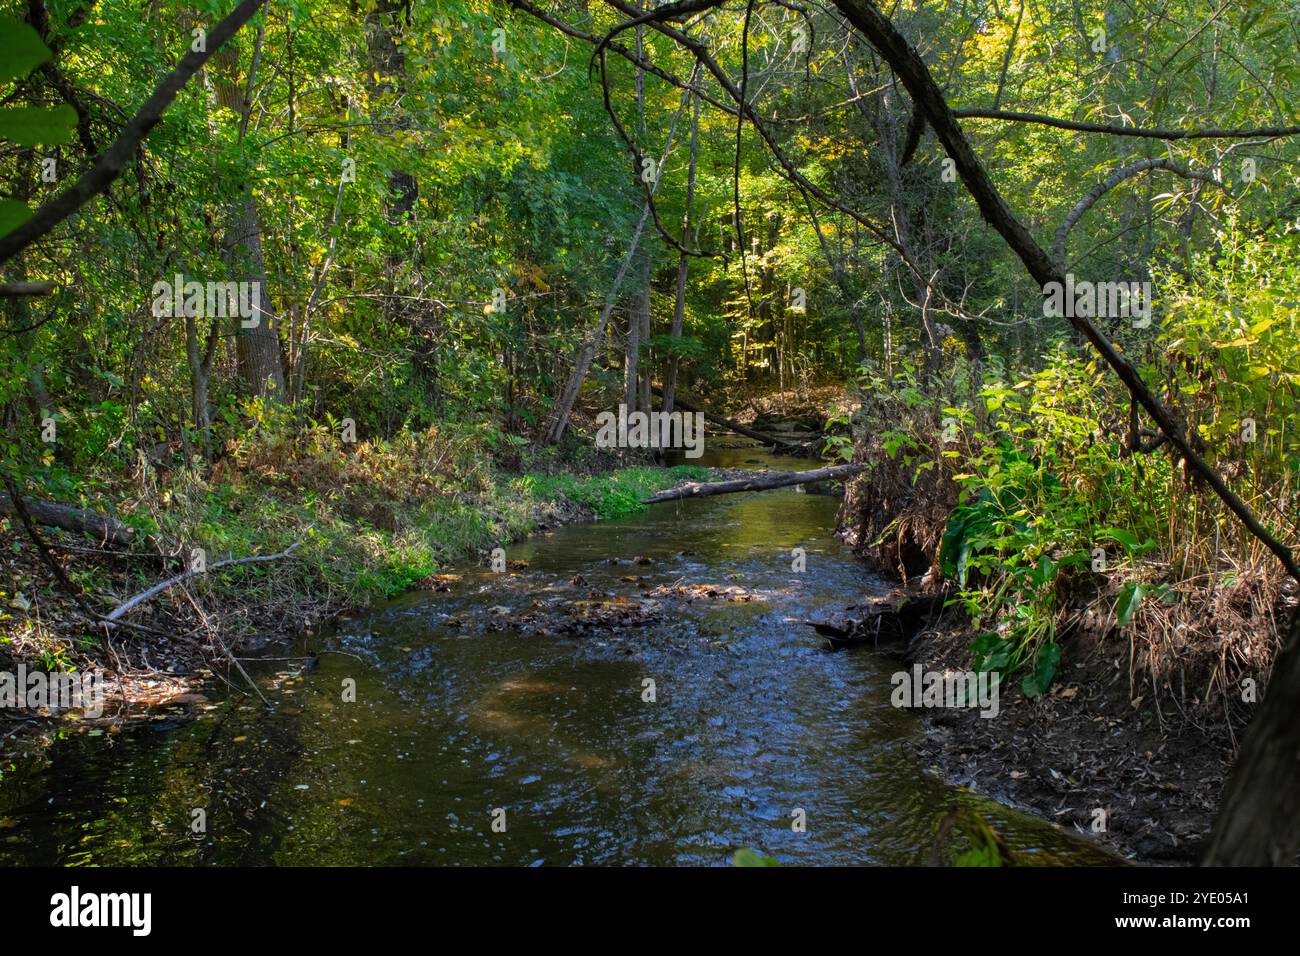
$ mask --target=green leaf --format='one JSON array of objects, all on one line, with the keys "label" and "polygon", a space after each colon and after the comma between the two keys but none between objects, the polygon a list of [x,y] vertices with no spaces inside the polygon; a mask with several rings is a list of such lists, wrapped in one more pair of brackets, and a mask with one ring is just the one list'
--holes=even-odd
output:
[{"label": "green leaf", "polygon": [[25,203],[18,200],[6,199],[0,199],[0,236],[7,235],[31,217],[32,213]]},{"label": "green leaf", "polygon": [[1114,528],[1104,528],[1097,532],[1098,538],[1108,538],[1120,543],[1130,555],[1141,546],[1137,537],[1124,529]]},{"label": "green leaf", "polygon": [[1059,644],[1051,643],[1044,646],[1039,650],[1033,674],[1026,676],[1022,682],[1022,690],[1029,698],[1036,698],[1046,691],[1050,686],[1061,657],[1061,650]]},{"label": "green leaf", "polygon": [[1124,586],[1120,593],[1116,609],[1118,626],[1123,627],[1131,620],[1143,596],[1143,588],[1139,583],[1131,581]]},{"label": "green leaf", "polygon": [[71,106],[65,104],[51,108],[21,106],[0,109],[0,136],[21,146],[60,145],[70,142],[77,122],[76,112]]},{"label": "green leaf", "polygon": [[7,18],[0,18],[0,82],[10,82],[27,76],[34,69],[52,58],[52,53],[30,25]]},{"label": "green leaf", "polygon": [[733,865],[739,867],[776,867],[780,864],[776,859],[764,856],[751,849],[740,849],[733,855]]}]

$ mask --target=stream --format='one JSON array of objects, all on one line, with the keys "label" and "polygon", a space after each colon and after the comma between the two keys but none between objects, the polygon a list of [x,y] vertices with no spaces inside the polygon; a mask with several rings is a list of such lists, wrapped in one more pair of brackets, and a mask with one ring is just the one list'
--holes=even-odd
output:
[{"label": "stream", "polygon": [[[300,661],[269,660],[249,663],[273,709],[250,696],[213,687],[193,719],[169,714],[116,732],[64,732],[35,758],[0,761],[0,865],[406,865],[729,864],[736,849],[753,848],[786,864],[912,864],[932,862],[938,824],[955,798],[985,816],[1024,863],[1105,864],[1116,860],[1091,842],[1034,816],[951,787],[921,766],[914,750],[921,719],[890,705],[890,676],[901,664],[865,648],[831,653],[804,621],[886,589],[833,535],[839,498],[787,489],[666,503],[624,519],[566,527],[505,547],[512,572],[464,566],[445,592],[415,592],[339,622],[329,631],[268,655],[319,653],[319,666],[300,674]],[[525,622],[575,601],[646,598],[648,589],[678,583],[742,589],[749,600],[656,598],[651,619],[575,632],[539,633]],[[756,450],[711,448],[700,464],[799,471],[813,465]],[[806,552],[806,571],[791,571],[794,548]],[[791,826],[797,809],[807,824],[802,833]]]}]

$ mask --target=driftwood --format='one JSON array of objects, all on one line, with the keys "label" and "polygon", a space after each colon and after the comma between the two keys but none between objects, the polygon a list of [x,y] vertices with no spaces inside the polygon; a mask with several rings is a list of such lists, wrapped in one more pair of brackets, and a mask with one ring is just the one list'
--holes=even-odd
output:
[{"label": "driftwood", "polygon": [[223,568],[255,563],[263,563],[283,559],[292,553],[305,539],[305,535],[283,551],[272,555],[256,556],[221,561],[206,567],[204,571],[189,569],[163,581],[125,601],[102,619],[104,623],[111,625],[132,609],[195,575],[210,572]]},{"label": "driftwood", "polygon": [[[139,539],[136,530],[109,516],[96,512],[60,504],[37,501],[24,496],[23,506],[33,521],[39,524],[73,532],[86,534],[106,545],[126,546]],[[9,495],[0,494],[0,514],[14,515],[18,514]]]},{"label": "driftwood", "polygon": [[946,597],[944,593],[916,594],[896,591],[889,594],[871,599],[865,604],[848,607],[833,620],[814,621],[808,620],[802,622],[827,639],[831,650],[863,644],[871,645],[909,643],[942,613]]},{"label": "driftwood", "polygon": [[749,478],[710,483],[692,483],[658,493],[646,499],[644,503],[651,504],[681,499],[739,492],[766,490],[793,485],[806,484],[830,480],[838,480],[854,475],[868,466],[864,463],[851,463],[802,472],[789,472],[760,475]]},{"label": "driftwood", "polygon": [[[702,413],[706,421],[762,443],[778,448],[785,447],[798,447],[773,436],[757,431],[734,421],[710,412],[683,399],[678,395],[674,395],[674,410],[693,413]],[[652,391],[661,398],[663,397],[662,387],[655,385],[651,385]]]}]

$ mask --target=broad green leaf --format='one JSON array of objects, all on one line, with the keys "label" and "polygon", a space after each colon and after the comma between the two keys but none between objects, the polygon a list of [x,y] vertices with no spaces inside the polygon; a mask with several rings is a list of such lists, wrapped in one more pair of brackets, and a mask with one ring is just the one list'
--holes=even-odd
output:
[{"label": "broad green leaf", "polygon": [[10,82],[27,76],[34,69],[52,58],[52,53],[30,25],[7,18],[0,18],[0,82]]},{"label": "broad green leaf", "polygon": [[0,139],[8,140],[21,146],[60,145],[70,142],[77,123],[77,115],[71,106],[65,104],[51,108],[45,108],[24,106],[0,109]]},{"label": "broad green leaf", "polygon": [[1042,647],[1038,653],[1033,674],[1026,676],[1022,682],[1022,689],[1026,695],[1032,698],[1038,697],[1048,689],[1054,676],[1061,657],[1061,650],[1059,644],[1051,643]]},{"label": "broad green leaf", "polygon": [[1117,528],[1102,528],[1097,533],[1100,538],[1108,538],[1114,540],[1119,543],[1130,553],[1136,550],[1139,546],[1139,542],[1136,536],[1125,530]]},{"label": "broad green leaf", "polygon": [[18,200],[6,199],[0,199],[0,236],[7,235],[31,217],[32,213],[25,203]]},{"label": "broad green leaf", "polygon": [[1141,584],[1131,581],[1122,588],[1117,604],[1117,622],[1120,627],[1127,625],[1134,615],[1143,595],[1143,588]]},{"label": "broad green leaf", "polygon": [[739,867],[776,867],[780,864],[776,859],[764,856],[751,849],[740,849],[733,855],[733,865]]}]

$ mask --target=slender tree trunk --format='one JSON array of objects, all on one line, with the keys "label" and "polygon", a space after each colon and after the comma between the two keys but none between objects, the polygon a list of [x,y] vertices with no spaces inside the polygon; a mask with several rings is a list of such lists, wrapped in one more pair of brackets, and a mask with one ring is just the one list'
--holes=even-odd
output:
[{"label": "slender tree trunk", "polygon": [[[650,287],[653,265],[650,253],[650,244],[643,242],[638,263],[637,286],[629,314],[624,365],[624,402],[629,413],[638,409],[640,396],[639,372],[642,344],[649,336],[651,297]],[[637,114],[641,142],[646,143],[648,138],[644,90],[644,71],[638,67],[635,80]],[[636,52],[639,59],[643,51],[643,28],[639,25],[636,29]],[[634,176],[639,177],[643,171],[634,169]],[[641,3],[637,6],[642,9],[645,4]],[[661,171],[656,169],[656,179]]]},{"label": "slender tree trunk", "polygon": [[[892,225],[903,255],[913,268],[924,273],[925,267],[918,259],[912,239],[910,218],[911,206],[905,192],[898,150],[898,121],[895,96],[886,84],[885,91],[875,98],[874,111],[864,99],[859,101],[859,111],[875,128],[881,148],[882,163],[885,169]],[[927,376],[937,372],[942,362],[941,338],[929,312],[930,293],[926,276],[913,274],[913,280]],[[858,97],[858,87],[847,49],[844,55],[846,73],[851,91]],[[880,83],[888,84],[890,80],[882,78]]]},{"label": "slender tree trunk", "polygon": [[[674,407],[675,395],[680,366],[680,357],[676,349],[682,336],[683,330],[690,257],[686,252],[680,252],[675,287],[675,301],[670,333],[673,348],[669,357],[663,386],[662,409],[665,413],[671,413]],[[692,114],[688,172],[683,218],[681,245],[685,248],[690,248],[694,242],[692,226],[697,170],[701,103],[698,97],[692,96]],[[691,84],[695,82],[699,69],[698,62],[692,73]],[[698,226],[695,231],[698,236]]]},{"label": "slender tree trunk", "polygon": [[616,303],[618,291],[635,257],[640,240],[649,217],[649,204],[643,207],[640,219],[633,233],[629,249],[612,284],[597,322],[588,334],[575,357],[574,367],[558,401],[544,437],[544,443],[556,443],[564,434],[575,402],[606,332],[611,314]]},{"label": "slender tree trunk", "polygon": [[[401,41],[401,16],[409,10],[409,0],[381,0],[367,18],[366,29],[367,50],[371,76],[368,84],[372,98],[391,96],[396,100],[391,112],[376,124],[381,131],[389,132],[410,129],[413,121],[400,102],[406,90],[407,68]],[[413,257],[407,240],[394,238],[390,242],[391,254],[387,257],[382,314],[385,325],[401,325],[409,330],[413,373],[422,384],[427,399],[436,395],[436,362],[431,354],[429,330],[413,319],[402,320],[403,303],[393,295],[403,284],[402,274],[409,270]],[[389,223],[395,225],[414,221],[419,194],[418,180],[413,173],[394,169],[389,175],[386,215]]]},{"label": "slender tree trunk", "polygon": [[[597,322],[588,334],[575,357],[574,368],[559,398],[543,438],[543,443],[556,443],[564,434],[575,402],[603,339],[622,283],[636,258],[641,239],[650,216],[650,208],[648,202],[643,205],[639,221],[633,232],[628,251],[614,279]],[[689,93],[683,93],[678,110],[671,125],[657,169],[662,169],[671,151],[678,121],[688,105]],[[657,191],[659,181],[657,177],[650,191],[652,195]]]},{"label": "slender tree trunk", "polygon": [[[234,281],[256,283],[257,292],[251,316],[234,319],[238,370],[242,386],[247,394],[277,402],[285,396],[285,382],[277,320],[271,307],[260,229],[259,213],[251,182],[245,181],[239,185],[239,194],[228,207],[224,252]],[[239,60],[237,48],[230,44],[212,59],[236,78],[218,77],[214,84],[218,103],[235,111],[239,121],[238,143],[244,141],[251,113],[251,93],[255,83],[264,29],[259,28],[247,80],[242,90],[237,80]]]},{"label": "slender tree trunk", "polygon": [[637,285],[629,313],[624,362],[624,401],[630,413],[638,408],[638,377],[641,344],[644,324],[643,318],[649,307],[650,262],[643,245],[641,254],[638,258],[638,270]]}]

